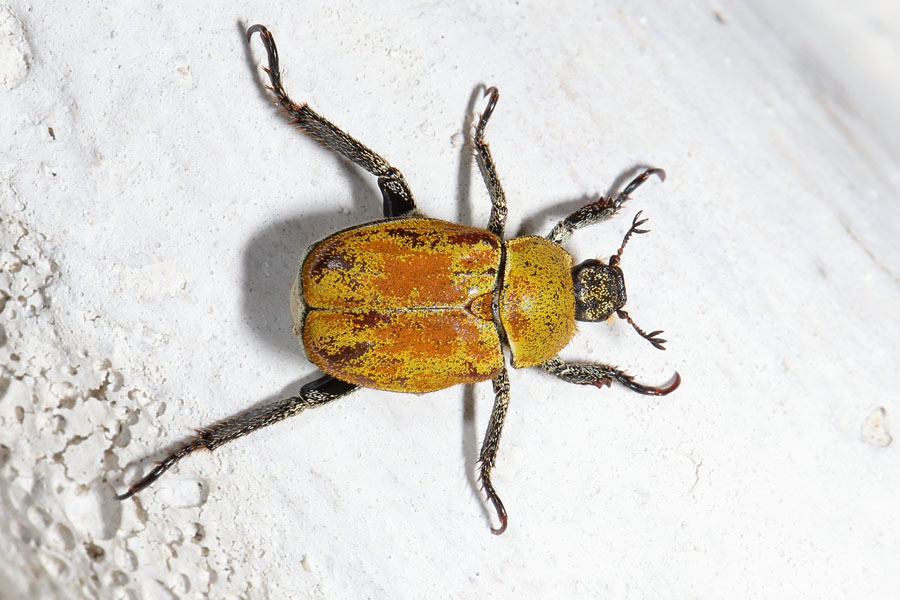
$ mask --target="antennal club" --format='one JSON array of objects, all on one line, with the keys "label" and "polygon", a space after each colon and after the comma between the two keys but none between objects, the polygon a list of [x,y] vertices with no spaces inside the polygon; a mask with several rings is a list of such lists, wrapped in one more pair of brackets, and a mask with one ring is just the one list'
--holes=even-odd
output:
[{"label": "antennal club", "polygon": [[620,262],[623,251],[632,234],[641,234],[649,232],[649,229],[640,229],[638,228],[649,220],[645,219],[638,220],[642,213],[640,210],[634,217],[631,227],[625,235],[621,245],[616,254],[609,258],[609,266],[616,266]]},{"label": "antennal club", "polygon": [[664,344],[668,341],[657,336],[663,333],[663,330],[654,331],[648,334],[639,327],[625,310],[620,309],[616,311],[618,317],[628,322],[635,330],[639,335],[651,343],[655,347],[661,350],[665,350]]}]

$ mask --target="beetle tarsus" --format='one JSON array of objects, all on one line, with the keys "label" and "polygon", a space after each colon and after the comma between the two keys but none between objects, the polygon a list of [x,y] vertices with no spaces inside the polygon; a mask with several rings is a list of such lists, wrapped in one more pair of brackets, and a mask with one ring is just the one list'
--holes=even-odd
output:
[{"label": "beetle tarsus", "polygon": [[499,99],[499,90],[496,86],[485,87],[484,97],[490,96],[487,106],[482,114],[477,128],[482,134],[485,127],[492,114]]},{"label": "beetle tarsus", "polygon": [[[610,218],[616,214],[630,197],[630,195],[652,175],[658,175],[662,181],[666,178],[664,169],[650,167],[646,169],[636,177],[615,197],[603,198],[582,207],[570,214],[556,225],[545,238],[560,245],[568,241],[575,230],[592,225]],[[635,227],[641,225],[632,221]],[[636,229],[633,233],[640,233]]]},{"label": "beetle tarsus", "polygon": [[492,503],[496,511],[500,525],[498,528],[491,527],[491,532],[496,535],[501,535],[507,529],[508,521],[508,516],[505,508],[499,497],[494,490],[490,482],[489,476],[483,481],[485,492],[486,490],[487,498]]},{"label": "beetle tarsus", "polygon": [[258,32],[262,35],[268,31],[266,27],[260,24],[255,24],[248,28],[246,35],[247,41],[250,42],[253,34]]},{"label": "beetle tarsus", "polygon": [[632,390],[645,395],[652,395],[657,396],[666,395],[677,389],[681,382],[680,375],[676,372],[670,380],[661,386],[649,386],[635,382],[633,377],[618,368],[602,364],[566,363],[557,357],[539,365],[547,372],[567,382],[582,385],[593,385],[599,388],[610,380],[614,380]]},{"label": "beetle tarsus", "polygon": [[629,378],[627,381],[620,380],[621,383],[630,389],[644,395],[659,396],[664,396],[676,390],[681,385],[681,379],[680,374],[676,371],[672,377],[665,383],[661,386],[649,386],[638,383]]},{"label": "beetle tarsus", "polygon": [[250,42],[254,33],[259,33],[267,53],[268,68],[262,68],[268,75],[272,84],[276,94],[285,94],[281,88],[279,59],[278,54],[277,47],[274,42],[274,38],[269,30],[264,25],[256,24],[247,29],[247,41]]},{"label": "beetle tarsus", "polygon": [[195,440],[187,444],[183,445],[177,450],[168,455],[164,460],[158,462],[156,466],[147,474],[137,482],[129,487],[127,491],[122,494],[114,496],[119,501],[125,500],[151,485],[156,480],[179,460],[188,454],[198,449],[207,447],[202,430],[197,430],[199,435]]},{"label": "beetle tarsus", "polygon": [[666,174],[664,170],[660,168],[651,167],[646,169],[629,183],[616,197],[612,205],[614,212],[618,212],[623,203],[630,198],[630,194],[643,184],[651,175],[657,175],[661,181],[665,181]]}]

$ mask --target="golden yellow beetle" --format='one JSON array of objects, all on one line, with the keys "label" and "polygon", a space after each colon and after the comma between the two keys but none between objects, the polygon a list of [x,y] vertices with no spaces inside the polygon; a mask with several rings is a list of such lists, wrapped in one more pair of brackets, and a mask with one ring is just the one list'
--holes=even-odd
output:
[{"label": "golden yellow beetle", "polygon": [[645,395],[666,395],[680,386],[678,372],[664,386],[645,386],[615,367],[601,364],[567,364],[556,356],[575,334],[575,321],[604,321],[615,313],[658,349],[664,349],[660,330],[645,334],[622,308],[627,298],[619,261],[630,235],[645,233],[638,212],[618,251],[607,262],[591,259],[577,265],[561,246],[576,229],[610,218],[652,173],[665,178],[661,169],[645,169],[615,198],[593,201],[562,220],[546,237],[529,236],[503,240],[507,203],[483,132],[500,95],[495,88],[487,88],[488,104],[475,129],[474,143],[493,205],[487,230],[424,217],[419,213],[403,175],[388,162],[305,105],[292,102],[283,89],[274,37],[263,25],[253,25],[246,34],[260,33],[268,55],[268,73],[276,102],[297,128],[377,177],[383,195],[385,219],[340,231],[311,246],[303,257],[290,295],[294,329],[306,354],[326,375],[302,387],[300,394],[241,413],[200,431],[192,441],[173,452],[117,499],[126,499],[149,485],[181,458],[198,449],[212,450],[229,441],[304,410],[333,401],[361,387],[420,394],[458,384],[492,380],[496,399],[480,455],[480,479],[501,523],[493,532],[500,535],[507,527],[507,513],[490,480],[509,399],[509,385],[502,346],[508,346],[513,368],[538,366],[567,382],[601,387],[615,381]]}]

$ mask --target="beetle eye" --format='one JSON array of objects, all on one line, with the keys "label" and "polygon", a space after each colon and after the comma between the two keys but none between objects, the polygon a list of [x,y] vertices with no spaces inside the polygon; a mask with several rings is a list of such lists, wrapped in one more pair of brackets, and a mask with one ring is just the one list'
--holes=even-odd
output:
[{"label": "beetle eye", "polygon": [[623,275],[621,269],[615,266],[609,266],[601,261],[592,259],[582,262],[573,269],[573,286],[575,298],[575,315],[577,320],[584,321],[601,321],[606,319],[624,306],[626,299],[626,294]]}]

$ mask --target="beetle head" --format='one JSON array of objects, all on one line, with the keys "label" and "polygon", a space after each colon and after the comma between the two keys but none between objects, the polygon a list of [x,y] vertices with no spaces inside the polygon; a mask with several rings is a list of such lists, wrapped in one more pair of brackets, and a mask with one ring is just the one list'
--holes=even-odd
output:
[{"label": "beetle head", "polygon": [[627,300],[623,273],[619,265],[624,248],[632,234],[646,233],[650,230],[638,229],[647,219],[638,220],[642,212],[638,212],[618,251],[605,263],[597,259],[589,259],[575,266],[572,271],[575,300],[575,320],[593,322],[606,320],[615,313],[618,317],[627,321],[641,337],[645,338],[656,348],[665,349],[666,340],[658,337],[662,330],[654,331],[648,334],[638,327],[623,308]]},{"label": "beetle head", "polygon": [[605,320],[625,305],[627,299],[623,273],[617,265],[608,265],[597,259],[589,259],[575,266],[573,270],[573,276],[575,299],[575,316],[577,320],[592,322]]}]

